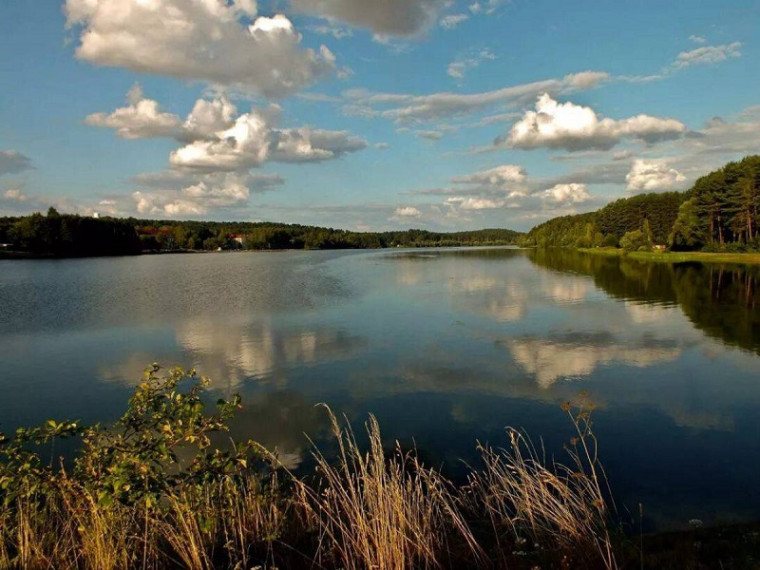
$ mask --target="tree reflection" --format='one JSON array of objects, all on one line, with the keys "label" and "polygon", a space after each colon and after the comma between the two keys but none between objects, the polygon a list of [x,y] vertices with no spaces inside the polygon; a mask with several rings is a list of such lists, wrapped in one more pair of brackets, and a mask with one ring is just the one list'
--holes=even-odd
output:
[{"label": "tree reflection", "polygon": [[760,353],[760,314],[756,309],[760,299],[757,285],[760,280],[760,269],[754,266],[690,263],[667,264],[641,262],[624,258],[612,258],[562,249],[544,249],[530,252],[529,259],[538,266],[557,271],[584,274],[592,277],[596,285],[614,298],[649,304],[677,304],[694,325],[709,336],[738,347]]}]

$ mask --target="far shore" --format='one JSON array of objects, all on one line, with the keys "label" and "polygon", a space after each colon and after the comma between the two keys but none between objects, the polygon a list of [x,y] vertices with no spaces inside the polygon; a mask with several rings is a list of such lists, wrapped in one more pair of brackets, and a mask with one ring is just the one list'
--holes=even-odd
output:
[{"label": "far shore", "polygon": [[514,244],[464,244],[460,245],[399,245],[391,247],[377,248],[305,248],[233,249],[206,250],[200,249],[146,250],[138,253],[70,256],[58,256],[48,253],[38,253],[14,250],[0,249],[0,261],[5,260],[53,260],[113,257],[132,257],[148,255],[193,254],[232,253],[270,253],[302,251],[371,251],[406,249],[446,249],[457,248],[478,249],[503,248],[524,249]]}]

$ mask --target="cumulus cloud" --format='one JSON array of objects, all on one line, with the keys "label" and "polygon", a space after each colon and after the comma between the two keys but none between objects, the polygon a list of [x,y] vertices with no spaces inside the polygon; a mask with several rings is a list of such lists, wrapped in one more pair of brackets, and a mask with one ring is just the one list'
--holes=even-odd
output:
[{"label": "cumulus cloud", "polygon": [[139,85],[135,85],[130,91],[128,97],[129,103],[127,107],[117,109],[109,114],[100,112],[88,115],[84,120],[87,125],[114,129],[119,137],[126,139],[132,139],[158,137],[173,137],[178,135],[182,123],[181,119],[174,114],[161,112],[159,105],[155,100],[145,98]]},{"label": "cumulus cloud", "polygon": [[612,148],[624,138],[638,139],[650,144],[664,140],[669,140],[681,137],[686,131],[685,125],[675,119],[655,117],[643,114],[631,118],[619,120],[600,118],[594,110],[588,107],[576,105],[571,102],[559,103],[548,94],[544,93],[538,97],[534,111],[530,110],[526,112],[522,119],[513,125],[506,140],[497,142],[504,142],[511,147],[525,149],[546,148],[573,151],[594,149],[605,150]]},{"label": "cumulus cloud", "polygon": [[158,103],[145,98],[138,86],[130,90],[128,107],[118,109],[111,114],[99,113],[88,116],[86,123],[95,126],[114,128],[119,136],[130,139],[163,136],[173,137],[186,144],[170,153],[170,164],[175,167],[207,172],[224,171],[243,171],[262,166],[267,161],[294,162],[314,162],[332,159],[366,148],[368,142],[345,131],[332,131],[305,127],[282,129],[277,127],[281,112],[280,106],[272,105],[238,115],[236,107],[223,95],[211,100],[198,99],[184,122],[175,115],[160,112]]},{"label": "cumulus cloud", "polygon": [[506,200],[480,197],[472,197],[454,196],[446,200],[446,204],[451,205],[455,205],[462,210],[479,210],[496,209],[504,207],[506,203]]},{"label": "cumulus cloud", "polygon": [[693,42],[701,44],[706,43],[706,39],[702,36],[696,35],[690,35],[689,38]]},{"label": "cumulus cloud", "polygon": [[524,182],[526,178],[526,174],[525,170],[522,166],[509,164],[498,166],[494,168],[467,175],[453,177],[452,180],[455,184],[472,184],[492,187],[493,188],[506,189],[516,184]]},{"label": "cumulus cloud", "polygon": [[687,178],[682,173],[673,168],[669,168],[666,164],[661,161],[649,161],[637,159],[633,163],[630,171],[626,177],[627,187],[627,191],[638,192],[646,192],[682,189]]},{"label": "cumulus cloud", "polygon": [[24,202],[28,200],[28,196],[19,189],[8,189],[3,193],[3,197],[8,200],[12,200],[20,202]]},{"label": "cumulus cloud", "polygon": [[256,111],[239,116],[231,128],[219,132],[213,140],[197,140],[170,153],[170,165],[177,167],[183,167],[211,171],[228,171],[243,170],[261,166],[269,156],[271,131],[264,113]]},{"label": "cumulus cloud", "polygon": [[525,184],[527,176],[523,167],[516,165],[507,164],[466,175],[456,176],[451,179],[455,187],[424,190],[415,194],[447,197],[442,204],[449,209],[448,215],[452,215],[462,212],[469,212],[507,208],[517,208],[528,195]]},{"label": "cumulus cloud", "polygon": [[310,162],[328,160],[365,149],[367,145],[366,141],[360,137],[354,136],[347,131],[332,131],[304,127],[296,129],[275,130],[273,135],[272,160],[283,162]]},{"label": "cumulus cloud", "polygon": [[450,93],[436,93],[422,96],[388,93],[375,93],[364,90],[349,90],[343,94],[348,103],[344,108],[345,113],[353,116],[372,117],[381,117],[399,122],[410,121],[430,121],[443,118],[450,118],[480,111],[498,105],[523,105],[533,100],[542,93],[555,94],[566,94],[595,87],[609,78],[606,72],[585,71],[556,79],[549,79],[485,92],[468,94]]},{"label": "cumulus cloud", "polygon": [[180,172],[168,171],[141,175],[135,179],[143,187],[131,195],[134,209],[139,215],[193,216],[204,215],[213,209],[245,206],[252,192],[263,192],[283,183],[278,175],[256,175],[233,173],[217,173],[201,175],[190,175]]},{"label": "cumulus cloud", "polygon": [[395,209],[394,215],[399,217],[408,218],[419,218],[422,214],[420,210],[415,207],[409,206],[404,207],[400,207]]},{"label": "cumulus cloud", "polygon": [[571,183],[566,184],[558,184],[540,193],[539,196],[546,202],[556,205],[570,205],[585,202],[591,199],[591,196],[587,189],[585,184]]},{"label": "cumulus cloud", "polygon": [[257,110],[240,115],[229,129],[217,132],[212,140],[196,140],[171,153],[170,162],[174,167],[195,169],[202,171],[231,171],[244,170],[260,166],[267,160],[286,162],[311,162],[329,160],[366,148],[367,142],[361,138],[353,136],[346,131],[329,131],[305,127],[279,130],[272,125],[277,121],[278,109],[265,110]]},{"label": "cumulus cloud", "polygon": [[210,101],[203,99],[197,100],[191,112],[186,119],[183,125],[183,129],[189,138],[201,138],[212,137],[216,132],[228,129],[233,126],[237,112],[237,108],[223,95]]},{"label": "cumulus cloud", "polygon": [[377,34],[395,36],[410,36],[426,29],[435,22],[442,8],[446,4],[445,0],[394,0],[372,1],[342,0],[290,0],[290,3],[295,9],[328,19],[337,19],[357,27],[366,28]]},{"label": "cumulus cloud", "polygon": [[13,174],[28,170],[33,168],[31,159],[15,150],[5,150],[0,152],[0,176],[6,174]]},{"label": "cumulus cloud", "polygon": [[246,185],[252,193],[259,193],[269,191],[285,182],[278,174],[252,173],[201,173],[179,170],[165,170],[157,172],[142,173],[132,178],[131,182],[141,188],[161,191],[180,190],[201,183],[210,186],[217,186],[230,181]]},{"label": "cumulus cloud", "polygon": [[243,88],[270,98],[279,98],[299,90],[335,70],[335,56],[323,45],[317,51],[301,47],[301,36],[286,16],[256,17],[256,2],[252,0],[219,1],[201,0],[66,0],[65,9],[68,27],[77,27],[80,33],[80,43],[76,50],[76,56],[95,65],[126,68],[136,72],[163,75]]},{"label": "cumulus cloud", "polygon": [[740,48],[742,44],[739,42],[732,42],[734,43],[715,46],[704,46],[692,50],[679,53],[673,65],[678,69],[696,65],[701,65],[712,64],[722,62],[732,58],[737,58],[741,56]]}]

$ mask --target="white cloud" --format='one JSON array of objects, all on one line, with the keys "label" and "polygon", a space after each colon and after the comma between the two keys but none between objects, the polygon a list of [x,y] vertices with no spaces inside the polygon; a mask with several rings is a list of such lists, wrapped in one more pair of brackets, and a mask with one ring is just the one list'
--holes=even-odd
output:
[{"label": "white cloud", "polygon": [[132,178],[131,182],[143,189],[148,188],[152,190],[164,191],[181,190],[202,183],[208,186],[217,186],[232,182],[246,185],[252,193],[259,193],[269,191],[285,182],[278,174],[252,173],[226,173],[222,172],[210,173],[199,173],[183,170],[165,170],[157,172],[142,173]]},{"label": "white cloud", "polygon": [[281,111],[279,106],[273,105],[236,116],[238,110],[222,95],[210,101],[198,99],[184,123],[175,115],[159,112],[158,102],[145,99],[138,86],[129,91],[130,106],[110,113],[96,113],[87,117],[86,124],[114,128],[119,136],[132,139],[149,137],[171,136],[186,144],[170,153],[169,161],[173,167],[191,169],[201,172],[243,171],[261,166],[267,161],[294,162],[311,162],[329,160],[366,148],[368,142],[345,131],[331,131],[307,127],[280,129],[276,127]]},{"label": "white cloud", "polygon": [[478,172],[468,175],[452,177],[452,182],[459,184],[471,184],[487,186],[492,188],[507,189],[515,184],[519,184],[525,181],[526,177],[525,169],[522,166],[507,164],[483,171]]},{"label": "white cloud", "polygon": [[332,131],[303,127],[296,129],[275,130],[273,136],[272,160],[283,162],[310,162],[334,159],[349,153],[360,151],[367,147],[367,143],[364,139],[352,135],[347,131]]},{"label": "white cloud", "polygon": [[468,71],[477,67],[484,61],[497,59],[494,53],[487,49],[483,49],[471,56],[458,59],[450,63],[447,68],[447,74],[454,79],[463,79]]},{"label": "white cloud", "polygon": [[208,171],[228,171],[243,170],[261,166],[269,156],[271,131],[266,118],[261,112],[251,112],[239,116],[232,127],[224,131],[220,131],[213,140],[197,140],[172,152],[170,156],[170,164],[175,167],[189,168]]},{"label": "white cloud", "polygon": [[394,215],[399,217],[410,218],[419,218],[422,214],[420,210],[414,207],[410,206],[400,207],[395,209]]},{"label": "white cloud", "polygon": [[506,200],[480,197],[472,197],[454,196],[446,200],[446,204],[456,206],[462,210],[477,210],[496,209],[504,207],[506,204]]},{"label": "white cloud", "polygon": [[[77,57],[97,65],[126,68],[139,73],[149,73],[239,87],[271,98],[277,98],[295,92],[335,69],[335,57],[324,45],[317,51],[301,47],[301,36],[285,16],[256,17],[256,3],[251,0],[238,0],[231,3],[208,0],[67,0],[65,6],[67,26],[80,28],[80,44],[76,51]],[[245,20],[254,18],[253,23],[247,26]]]},{"label": "white cloud", "polygon": [[592,108],[576,105],[570,102],[559,103],[546,93],[539,96],[534,111],[527,111],[521,120],[514,124],[505,142],[515,148],[530,149],[539,148],[562,149],[573,151],[593,149],[608,150],[625,138],[634,138],[650,143],[677,138],[687,130],[680,121],[643,115],[621,120],[600,118]]},{"label": "white cloud", "polygon": [[213,136],[216,132],[228,129],[233,126],[237,112],[237,108],[224,96],[220,96],[210,101],[202,99],[197,100],[191,112],[186,119],[183,125],[184,130],[188,136],[196,138],[201,138]]},{"label": "white cloud", "polygon": [[128,99],[130,104],[126,107],[117,109],[110,114],[102,113],[96,113],[89,115],[85,118],[85,123],[90,126],[110,128],[115,129],[117,136],[126,139],[132,139],[158,137],[173,137],[178,135],[182,122],[180,118],[174,114],[161,112],[159,105],[155,100],[145,98],[139,86],[135,85],[129,92]]},{"label": "white cloud", "polygon": [[417,137],[435,141],[436,140],[440,140],[444,135],[442,131],[436,130],[421,130],[414,133]]},{"label": "white cloud", "polygon": [[496,105],[521,105],[533,100],[542,93],[566,94],[593,87],[607,80],[610,76],[605,72],[585,71],[556,79],[551,79],[473,94],[441,93],[419,96],[390,93],[375,93],[364,90],[351,90],[344,92],[344,98],[349,102],[344,108],[344,112],[353,116],[380,117],[400,122],[409,121],[430,121],[442,118],[450,118],[480,111]]},{"label": "white cloud", "polygon": [[669,168],[666,164],[661,161],[649,161],[637,159],[633,163],[631,169],[626,177],[627,187],[627,191],[638,192],[645,192],[660,191],[682,189],[687,178],[682,173],[673,168]]},{"label": "white cloud", "polygon": [[310,26],[305,28],[312,32],[321,35],[329,35],[338,40],[354,36],[350,28],[334,25],[319,25],[315,26]]},{"label": "white cloud", "polygon": [[380,1],[338,0],[290,0],[290,3],[295,9],[328,19],[338,19],[354,26],[365,28],[380,35],[401,36],[410,36],[426,29],[435,22],[440,11],[445,6],[445,0],[384,0]]},{"label": "white cloud", "polygon": [[33,168],[31,160],[29,158],[15,150],[5,150],[0,152],[0,176],[6,174],[13,174],[28,170]]},{"label": "white cloud", "polygon": [[188,168],[203,171],[239,171],[261,166],[267,160],[286,162],[312,162],[332,159],[366,148],[366,141],[345,131],[330,131],[303,127],[295,129],[277,129],[272,125],[277,122],[278,107],[265,110],[257,110],[240,115],[229,129],[219,132],[210,140],[196,140],[170,153],[170,163],[176,168]]},{"label": "white cloud", "polygon": [[695,65],[701,65],[718,63],[726,60],[730,58],[737,58],[741,56],[740,48],[742,44],[739,42],[732,42],[734,43],[715,46],[704,46],[692,50],[679,53],[674,63],[675,68],[683,68]]},{"label": "white cloud", "polygon": [[131,197],[135,211],[140,215],[193,216],[206,215],[209,211],[214,209],[245,206],[249,199],[251,192],[264,192],[283,182],[278,175],[253,175],[233,173],[219,173],[196,175],[172,171],[140,175],[134,180],[144,187],[133,193]]},{"label": "white cloud", "polygon": [[586,202],[592,198],[585,184],[571,183],[566,184],[558,184],[538,194],[544,201],[554,205],[569,205]]},{"label": "white cloud", "polygon": [[2,194],[5,199],[21,202],[27,201],[28,197],[27,195],[23,193],[20,189],[8,189]]},{"label": "white cloud", "polygon": [[439,24],[442,27],[447,30],[452,30],[459,26],[462,23],[470,19],[470,16],[464,13],[454,14],[448,15],[440,19]]},{"label": "white cloud", "polygon": [[470,12],[475,15],[483,13],[492,14],[496,10],[503,0],[487,0],[484,2],[478,1],[474,2],[468,6]]},{"label": "white cloud", "polygon": [[696,35],[692,35],[688,38],[692,41],[696,43],[702,44],[706,42],[706,38],[702,36]]}]

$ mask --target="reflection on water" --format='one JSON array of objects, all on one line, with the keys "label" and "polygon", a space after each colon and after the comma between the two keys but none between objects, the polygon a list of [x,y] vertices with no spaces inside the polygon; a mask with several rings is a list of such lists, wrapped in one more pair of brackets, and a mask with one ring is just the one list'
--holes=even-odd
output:
[{"label": "reflection on water", "polygon": [[596,367],[614,362],[641,368],[646,368],[664,361],[674,361],[680,354],[680,348],[633,347],[614,345],[583,345],[536,339],[514,339],[506,342],[515,361],[521,365],[526,372],[535,375],[538,386],[542,389],[547,389],[560,379],[570,380],[591,375]]},{"label": "reflection on water", "polygon": [[548,451],[559,454],[571,431],[558,405],[584,389],[600,405],[595,417],[604,460],[620,505],[644,504],[654,526],[681,526],[690,518],[725,521],[760,518],[760,496],[752,495],[760,456],[755,415],[760,401],[760,318],[756,310],[758,270],[719,266],[643,264],[558,250],[458,249],[413,251],[252,253],[59,261],[0,262],[0,357],[6,373],[0,377],[0,430],[62,416],[101,421],[117,417],[142,369],[151,361],[193,367],[209,377],[217,395],[242,394],[245,407],[232,426],[235,436],[255,439],[278,452],[291,468],[309,469],[307,434],[325,446],[329,438],[324,410],[314,406],[323,401],[356,423],[376,413],[389,443],[396,439],[458,476],[462,459],[474,461],[474,439],[502,444],[506,425],[522,427],[544,440]]},{"label": "reflection on water", "polygon": [[286,376],[283,369],[290,366],[312,364],[322,360],[336,360],[349,354],[364,344],[364,340],[349,335],[343,331],[324,328],[303,327],[278,329],[270,320],[251,324],[236,324],[230,321],[191,320],[180,324],[176,328],[177,341],[184,351],[189,354],[195,367],[206,375],[216,379],[216,386],[229,395],[239,391],[245,381],[255,379],[262,381],[273,379],[281,383],[285,381]]}]

